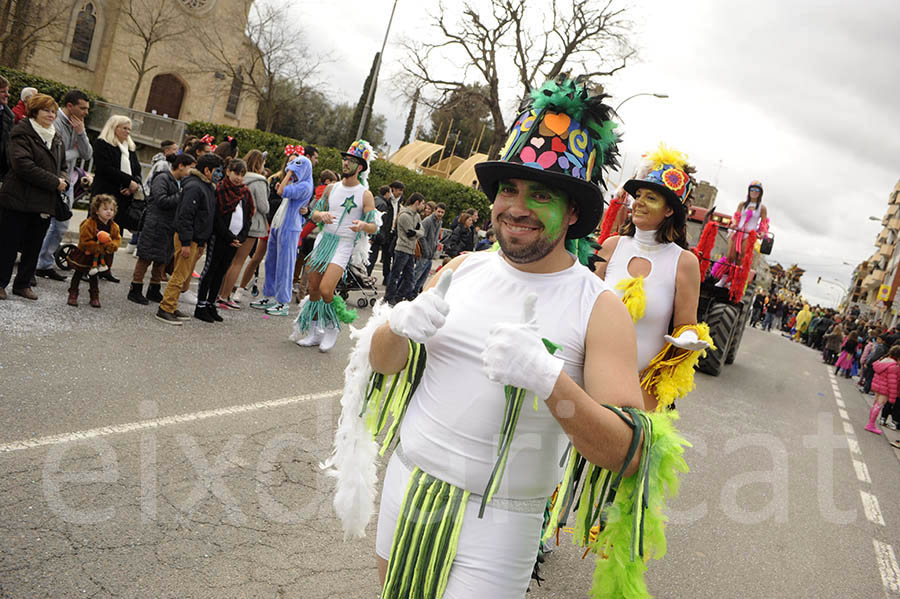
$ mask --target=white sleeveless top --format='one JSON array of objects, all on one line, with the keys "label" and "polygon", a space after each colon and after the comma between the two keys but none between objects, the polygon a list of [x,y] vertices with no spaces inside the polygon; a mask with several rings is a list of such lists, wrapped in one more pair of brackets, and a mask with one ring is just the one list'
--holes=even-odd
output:
[{"label": "white sleeveless top", "polygon": [[747,233],[758,229],[761,213],[761,203],[754,208],[749,208],[741,210],[740,221],[736,227],[741,231]]},{"label": "white sleeveless top", "polygon": [[[328,202],[327,211],[334,216],[334,223],[324,225],[324,230],[345,238],[355,239],[357,233],[349,229],[354,220],[362,220],[363,212],[363,195],[368,188],[361,184],[351,187],[344,186],[341,182],[332,186],[327,202]],[[345,216],[345,202],[351,198],[355,205]]]},{"label": "white sleeveless top", "polygon": [[643,285],[646,298],[646,309],[643,317],[635,323],[637,342],[639,372],[644,370],[651,360],[665,345],[664,337],[668,332],[673,313],[678,262],[683,250],[674,243],[661,244],[655,240],[655,231],[648,232],[636,230],[635,237],[620,236],[614,252],[607,266],[605,280],[621,299],[625,291],[616,289],[616,285],[623,279],[633,278],[627,269],[631,259],[637,257],[647,259],[651,264],[651,272],[644,280]]},{"label": "white sleeveless top", "polygon": [[[498,251],[471,253],[456,270],[446,298],[451,308],[445,325],[426,343],[426,369],[401,424],[400,435],[404,454],[418,467],[437,478],[477,494],[483,493],[496,459],[505,405],[504,385],[490,381],[483,371],[481,354],[485,336],[495,323],[522,320],[525,295],[537,292],[537,319],[540,335],[560,345],[565,371],[583,388],[584,343],[589,319],[598,296],[608,289],[605,283],[575,259],[571,268],[552,274],[530,274],[511,267]],[[533,394],[525,398],[497,497],[520,499],[546,498],[553,492],[559,477],[559,462],[569,440],[542,400],[535,412]]]}]

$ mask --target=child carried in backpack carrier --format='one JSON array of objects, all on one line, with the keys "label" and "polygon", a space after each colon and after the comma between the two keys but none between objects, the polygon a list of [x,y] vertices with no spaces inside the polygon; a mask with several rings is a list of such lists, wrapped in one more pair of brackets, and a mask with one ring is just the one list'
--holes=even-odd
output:
[{"label": "child carried in backpack carrier", "polygon": [[67,304],[78,307],[79,284],[82,278],[87,277],[89,281],[90,307],[100,308],[98,280],[98,273],[108,270],[112,264],[114,255],[121,243],[120,229],[113,219],[117,209],[116,201],[110,194],[99,194],[91,200],[89,217],[81,223],[78,247],[69,252],[67,259],[74,271],[69,289]]}]

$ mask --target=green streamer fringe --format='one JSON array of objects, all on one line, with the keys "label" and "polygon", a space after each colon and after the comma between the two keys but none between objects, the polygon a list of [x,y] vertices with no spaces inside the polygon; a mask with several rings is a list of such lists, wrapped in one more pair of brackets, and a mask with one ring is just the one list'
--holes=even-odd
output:
[{"label": "green streamer fringe", "polygon": [[[590,548],[597,556],[590,599],[645,599],[651,597],[645,582],[646,563],[650,558],[661,559],[666,553],[665,527],[667,520],[664,514],[666,499],[677,495],[679,487],[679,474],[689,471],[682,452],[691,445],[677,433],[673,423],[678,419],[677,411],[647,413],[630,408],[620,409],[605,405],[633,427],[633,438],[625,464],[629,464],[640,445],[641,455],[638,471],[628,478],[589,463],[573,448],[569,451],[565,473],[542,540],[546,542],[558,528],[563,527],[573,499],[577,497],[573,543]],[[591,528],[601,527],[596,540],[591,540]]]},{"label": "green streamer fringe", "polygon": [[452,563],[455,557],[469,493],[431,476],[415,467],[411,475],[406,488],[395,530],[385,583],[381,595],[382,599],[417,598],[441,599],[445,592]]},{"label": "green streamer fringe", "polygon": [[335,327],[340,328],[338,315],[335,310],[333,303],[327,303],[322,300],[313,301],[307,300],[297,317],[295,324],[301,332],[307,332],[316,320],[322,327]]},{"label": "green streamer fringe", "polygon": [[405,368],[398,373],[393,375],[374,373],[370,379],[360,417],[364,418],[368,431],[375,437],[384,432],[390,414],[392,421],[378,453],[383,456],[393,440],[413,394],[418,386],[424,371],[427,357],[424,345],[409,341],[409,355]]},{"label": "green streamer fringe", "polygon": [[320,273],[324,273],[328,265],[335,255],[341,237],[329,231],[322,231],[319,235],[319,240],[310,254],[307,258],[307,263],[310,268]]}]

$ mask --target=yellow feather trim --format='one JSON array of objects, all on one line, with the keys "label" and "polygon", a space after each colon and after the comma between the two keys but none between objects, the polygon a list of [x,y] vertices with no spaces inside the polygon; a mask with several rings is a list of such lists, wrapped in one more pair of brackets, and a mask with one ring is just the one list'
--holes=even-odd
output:
[{"label": "yellow feather trim", "polygon": [[[700,358],[706,354],[706,350],[700,351],[691,351],[678,348],[667,342],[662,350],[655,356],[641,374],[641,387],[654,395],[658,402],[656,411],[666,410],[676,399],[684,397],[695,388],[694,377],[694,369]],[[705,323],[700,323],[696,325],[685,325],[676,329],[671,335],[677,338],[685,331],[691,329],[695,330],[699,339],[709,343],[711,349],[717,349],[709,333],[709,326]]]},{"label": "yellow feather trim", "polygon": [[644,278],[641,276],[625,279],[617,282],[616,289],[624,291],[622,299],[634,323],[644,317],[646,306],[646,297],[643,286]]},{"label": "yellow feather trim", "polygon": [[661,142],[658,148],[646,156],[646,161],[653,165],[651,170],[655,170],[664,164],[672,165],[683,170],[688,163],[688,158],[684,153],[669,147]]}]

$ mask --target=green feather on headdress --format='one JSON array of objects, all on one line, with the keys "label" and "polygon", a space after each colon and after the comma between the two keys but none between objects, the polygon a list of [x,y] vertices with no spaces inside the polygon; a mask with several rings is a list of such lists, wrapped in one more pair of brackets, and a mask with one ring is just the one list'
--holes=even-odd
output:
[{"label": "green feather on headdress", "polygon": [[619,137],[615,130],[617,124],[612,119],[613,109],[602,102],[609,97],[601,92],[591,95],[586,80],[579,78],[573,79],[562,73],[554,80],[546,82],[539,88],[532,91],[523,104],[520,112],[531,108],[540,114],[546,111],[563,112],[580,123],[588,133],[598,154],[598,158],[595,163],[591,178],[595,180],[600,175],[601,166],[617,167],[617,147]]}]

